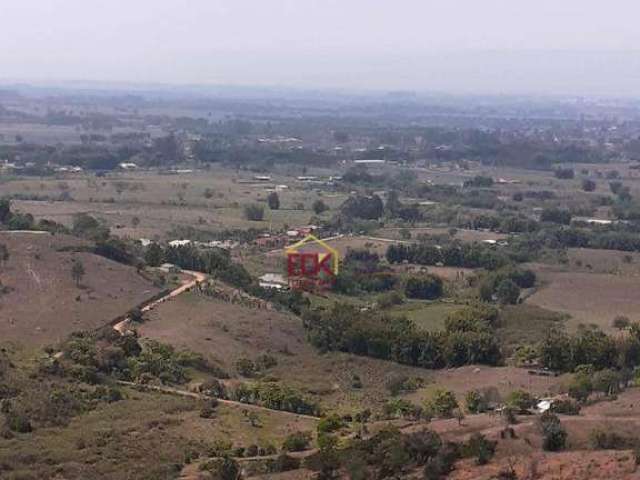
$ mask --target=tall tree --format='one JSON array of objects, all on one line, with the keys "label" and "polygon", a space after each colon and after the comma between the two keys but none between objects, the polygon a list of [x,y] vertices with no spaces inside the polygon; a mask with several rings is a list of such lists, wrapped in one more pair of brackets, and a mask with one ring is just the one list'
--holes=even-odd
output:
[{"label": "tall tree", "polygon": [[273,210],[278,210],[280,207],[280,202],[278,194],[276,192],[272,192],[268,195],[267,200],[270,209]]},{"label": "tall tree", "polygon": [[83,263],[80,260],[76,259],[73,263],[71,271],[71,275],[73,280],[75,281],[77,286],[79,286],[80,282],[85,274],[85,271]]}]

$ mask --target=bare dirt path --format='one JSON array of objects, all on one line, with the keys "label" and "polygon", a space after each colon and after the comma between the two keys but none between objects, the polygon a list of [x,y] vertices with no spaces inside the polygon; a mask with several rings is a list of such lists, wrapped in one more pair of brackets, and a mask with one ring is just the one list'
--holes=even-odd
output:
[{"label": "bare dirt path", "polygon": [[[145,306],[141,310],[143,313],[151,310],[162,303],[176,297],[185,292],[189,291],[207,278],[202,272],[183,270],[182,273],[192,276],[192,280],[186,282],[166,295]],[[211,399],[212,397],[195,392],[179,389],[172,387],[145,385],[133,382],[118,381],[119,384],[177,395],[199,399]],[[273,409],[266,407],[244,403],[237,401],[217,398],[218,402],[228,405],[245,408],[248,410],[255,410],[272,412],[276,412],[313,420],[318,420],[318,417]],[[128,329],[131,319],[128,317],[112,327],[121,335],[125,335]]]},{"label": "bare dirt path", "polygon": [[293,415],[297,417],[317,421],[319,417],[309,415],[274,409],[258,405],[250,404],[232,400],[218,398],[199,393],[172,387],[152,385],[147,385],[133,382],[123,381],[117,381],[118,384],[138,388],[186,397],[204,400],[210,400],[215,398],[222,404],[228,405],[236,407],[241,407],[248,410],[254,410],[266,412],[275,412],[286,415]]},{"label": "bare dirt path", "polygon": [[[173,298],[178,296],[183,293],[189,291],[207,278],[205,274],[201,272],[183,270],[182,273],[192,276],[192,280],[187,281],[177,288],[173,290],[166,295],[141,308],[142,313],[150,311],[160,304]],[[113,328],[123,336],[127,330],[131,320],[129,316],[119,323],[115,324]]]}]

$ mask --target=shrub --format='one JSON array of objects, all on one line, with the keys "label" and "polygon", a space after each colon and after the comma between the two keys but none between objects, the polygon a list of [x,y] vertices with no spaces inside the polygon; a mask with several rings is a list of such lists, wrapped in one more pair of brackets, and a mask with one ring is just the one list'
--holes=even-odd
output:
[{"label": "shrub", "polygon": [[504,305],[509,304],[517,304],[520,294],[520,288],[516,284],[516,283],[509,279],[503,279],[498,285],[496,289],[496,295],[498,302]]},{"label": "shrub", "polygon": [[627,329],[630,325],[630,321],[628,317],[622,315],[618,315],[613,319],[612,326],[617,329],[621,331]]},{"label": "shrub", "polygon": [[285,472],[293,470],[296,470],[300,468],[300,460],[288,455],[283,452],[278,455],[276,459],[268,462],[267,466],[267,470],[272,473]]},{"label": "shrub", "polygon": [[582,189],[587,192],[591,192],[595,191],[597,185],[595,184],[597,183],[592,180],[588,179],[584,179],[582,182]]},{"label": "shrub", "polygon": [[539,418],[539,427],[543,436],[543,449],[546,451],[558,451],[562,450],[566,447],[567,433],[557,416],[550,412],[544,412]]},{"label": "shrub", "polygon": [[5,414],[6,420],[6,424],[9,430],[19,433],[28,433],[32,431],[32,426],[29,418],[22,414],[10,412]]},{"label": "shrub", "polygon": [[245,218],[251,221],[262,221],[264,218],[264,207],[256,204],[246,205],[244,210]]},{"label": "shrub", "polygon": [[587,400],[593,389],[590,375],[580,373],[576,373],[573,377],[568,386],[568,393],[570,397],[580,402],[584,402]]},{"label": "shrub", "polygon": [[604,393],[606,395],[612,395],[620,392],[621,377],[619,373],[610,369],[604,369],[594,373],[592,377],[592,385],[594,390]]},{"label": "shrub", "polygon": [[329,433],[334,432],[340,429],[344,426],[344,423],[340,417],[336,414],[331,414],[324,417],[318,422],[317,429],[318,433]]},{"label": "shrub", "polygon": [[440,480],[452,471],[455,463],[460,457],[460,450],[457,444],[451,442],[447,442],[441,447],[436,455],[427,461],[423,472],[425,480]]},{"label": "shrub", "polygon": [[578,403],[569,399],[564,400],[560,400],[553,402],[551,406],[551,410],[553,413],[567,415],[579,415],[581,407]]},{"label": "shrub", "polygon": [[238,480],[240,477],[240,466],[235,460],[227,456],[226,457],[214,459],[208,461],[200,465],[200,470],[209,472],[214,480]]},{"label": "shrub", "polygon": [[285,451],[292,452],[297,452],[307,450],[312,438],[310,432],[296,432],[288,435],[285,439],[281,448]]},{"label": "shrub", "polygon": [[256,360],[255,364],[256,368],[262,370],[266,370],[273,367],[277,366],[278,362],[276,357],[268,354],[261,354]]},{"label": "shrub", "polygon": [[482,413],[486,410],[487,406],[486,402],[484,398],[480,392],[476,390],[470,390],[465,396],[465,404],[468,412],[474,414]]},{"label": "shrub", "polygon": [[392,292],[385,293],[378,296],[376,301],[378,308],[383,309],[391,308],[391,307],[402,304],[404,301],[402,294],[396,291],[390,291]]},{"label": "shrub", "polygon": [[317,200],[312,203],[312,208],[315,214],[318,215],[322,214],[324,212],[330,208],[320,199]]},{"label": "shrub", "polygon": [[390,377],[387,381],[385,386],[390,393],[394,396],[398,395],[401,392],[408,392],[415,391],[420,388],[424,385],[424,379],[417,377],[409,377],[402,375],[395,375]]},{"label": "shrub", "polygon": [[271,210],[278,210],[280,207],[280,202],[278,194],[276,192],[272,192],[268,195],[267,200],[267,202]]},{"label": "shrub", "polygon": [[210,419],[215,417],[217,408],[219,403],[216,397],[208,400],[202,408],[200,412],[200,417]]},{"label": "shrub", "polygon": [[459,407],[454,393],[448,390],[436,390],[432,398],[428,403],[429,407],[435,415],[445,418],[451,418],[455,409]]},{"label": "shrub", "polygon": [[523,390],[513,390],[507,398],[506,403],[509,407],[516,409],[520,413],[527,413],[535,404],[535,400],[532,395],[527,392]]},{"label": "shrub", "polygon": [[474,433],[462,447],[463,452],[463,456],[470,457],[475,457],[477,465],[486,465],[491,459],[495,452],[497,442],[487,440],[485,436],[480,433]]},{"label": "shrub", "polygon": [[590,444],[593,449],[618,450],[633,448],[636,442],[635,439],[630,439],[611,431],[605,431],[596,429],[591,431],[589,438]]},{"label": "shrub", "polygon": [[399,398],[395,398],[387,401],[383,408],[384,414],[389,418],[399,417],[406,418],[412,418],[416,419],[420,417],[422,413],[422,409],[407,400]]},{"label": "shrub", "polygon": [[429,274],[422,277],[412,277],[407,280],[405,287],[405,295],[409,298],[433,300],[442,296],[443,292],[443,284],[442,279],[434,275]]},{"label": "shrub", "polygon": [[237,371],[241,376],[246,377],[252,377],[256,374],[257,370],[256,366],[253,361],[247,358],[239,358],[235,363],[235,367]]}]

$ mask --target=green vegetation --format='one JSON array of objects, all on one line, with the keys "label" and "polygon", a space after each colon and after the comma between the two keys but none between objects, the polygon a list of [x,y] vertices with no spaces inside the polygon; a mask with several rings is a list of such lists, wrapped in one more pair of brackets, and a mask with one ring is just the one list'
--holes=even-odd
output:
[{"label": "green vegetation", "polygon": [[303,316],[304,325],[307,330],[310,342],[321,351],[340,351],[396,361],[402,363],[430,368],[442,368],[448,365],[459,366],[470,363],[483,363],[495,365],[501,360],[501,353],[493,332],[493,323],[498,313],[490,307],[482,305],[472,306],[453,313],[447,321],[445,331],[432,333],[418,330],[413,323],[404,318],[397,318],[362,312],[352,305],[335,305],[329,310],[315,310],[306,312]]}]

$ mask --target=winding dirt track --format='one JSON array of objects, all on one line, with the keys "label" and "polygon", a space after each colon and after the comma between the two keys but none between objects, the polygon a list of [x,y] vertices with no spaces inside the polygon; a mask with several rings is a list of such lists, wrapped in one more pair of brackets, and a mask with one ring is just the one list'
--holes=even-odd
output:
[{"label": "winding dirt track", "polygon": [[[153,385],[146,385],[133,382],[121,381],[117,381],[117,383],[123,385],[144,390],[150,390],[159,392],[169,394],[197,399],[208,400],[215,398],[199,393],[170,387]],[[248,410],[252,410],[268,412],[275,412],[286,415],[292,415],[301,418],[317,421],[320,417],[281,410],[272,409],[267,407],[231,400],[218,398],[217,399],[219,403],[236,407],[241,407]]]},{"label": "winding dirt track", "polygon": [[[182,273],[192,276],[192,280],[186,282],[166,295],[145,306],[140,310],[144,313],[152,310],[159,305],[188,291],[202,282],[208,277],[202,272],[183,270]],[[133,382],[118,381],[119,384],[170,394],[199,399],[211,399],[212,397],[198,393],[170,387],[145,385]],[[218,402],[228,405],[244,408],[248,410],[253,410],[273,412],[314,420],[320,419],[314,416],[294,413],[282,410],[278,410],[256,405],[218,398]],[[131,320],[129,316],[112,327],[121,335],[125,335]]]}]

